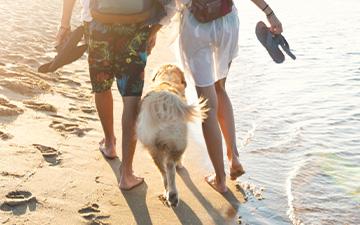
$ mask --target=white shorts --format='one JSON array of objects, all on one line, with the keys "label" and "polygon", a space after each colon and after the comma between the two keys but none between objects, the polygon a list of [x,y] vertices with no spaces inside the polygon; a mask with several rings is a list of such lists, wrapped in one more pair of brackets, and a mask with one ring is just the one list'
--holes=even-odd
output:
[{"label": "white shorts", "polygon": [[236,56],[238,51],[239,21],[236,8],[233,6],[233,11],[225,16],[208,23],[199,23],[188,10],[184,10],[184,13],[180,30],[179,42],[180,44],[180,56],[185,70],[192,75],[196,86],[201,87],[205,87],[213,85],[215,82],[226,77],[229,70],[229,65]]}]

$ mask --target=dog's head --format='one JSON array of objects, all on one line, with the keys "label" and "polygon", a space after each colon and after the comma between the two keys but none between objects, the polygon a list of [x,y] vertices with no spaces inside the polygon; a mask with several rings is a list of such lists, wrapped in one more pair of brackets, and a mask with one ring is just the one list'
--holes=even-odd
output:
[{"label": "dog's head", "polygon": [[186,83],[184,74],[180,68],[175,65],[169,64],[161,66],[153,78],[152,81],[160,85],[163,83],[167,84],[173,88],[182,95],[185,95],[185,89],[187,84]]}]

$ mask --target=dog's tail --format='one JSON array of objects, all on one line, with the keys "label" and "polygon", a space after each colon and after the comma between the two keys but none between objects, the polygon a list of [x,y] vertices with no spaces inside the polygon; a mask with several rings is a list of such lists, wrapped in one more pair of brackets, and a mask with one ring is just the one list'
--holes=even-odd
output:
[{"label": "dog's tail", "polygon": [[204,121],[208,116],[207,114],[209,110],[209,107],[207,105],[208,100],[202,97],[201,96],[198,100],[198,106],[197,104],[196,109],[198,113],[199,117],[202,120],[200,121]]},{"label": "dog's tail", "polygon": [[147,96],[148,99],[144,100],[142,107],[148,107],[148,111],[154,121],[161,122],[165,121],[170,122],[175,121],[181,119],[185,121],[193,121],[197,119],[201,119],[202,120],[206,119],[208,109],[206,105],[207,101],[204,99],[200,99],[199,104],[195,105],[189,105],[185,101],[175,94],[170,92],[164,91],[158,91],[160,92],[155,92]]}]

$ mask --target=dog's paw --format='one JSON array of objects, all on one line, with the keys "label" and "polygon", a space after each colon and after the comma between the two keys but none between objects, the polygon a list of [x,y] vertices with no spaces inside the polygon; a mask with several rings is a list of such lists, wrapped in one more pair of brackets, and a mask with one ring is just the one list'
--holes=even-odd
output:
[{"label": "dog's paw", "polygon": [[173,207],[177,207],[179,202],[178,193],[176,192],[168,192],[166,196],[167,201],[170,206]]}]

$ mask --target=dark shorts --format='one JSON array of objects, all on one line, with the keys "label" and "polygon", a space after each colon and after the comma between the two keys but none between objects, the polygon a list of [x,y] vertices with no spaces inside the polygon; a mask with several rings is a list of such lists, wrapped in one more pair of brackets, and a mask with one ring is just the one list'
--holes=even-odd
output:
[{"label": "dark shorts", "polygon": [[110,89],[115,78],[116,78],[118,90],[122,96],[141,96],[144,84],[144,71],[147,59],[146,47],[150,29],[148,26],[142,26],[138,24],[126,25],[108,25],[93,21],[90,23],[86,23],[85,28],[88,44],[88,59],[91,82],[93,92],[100,93]]}]

